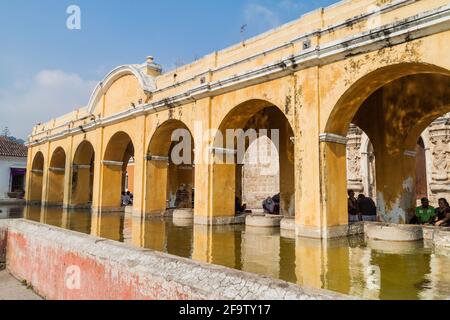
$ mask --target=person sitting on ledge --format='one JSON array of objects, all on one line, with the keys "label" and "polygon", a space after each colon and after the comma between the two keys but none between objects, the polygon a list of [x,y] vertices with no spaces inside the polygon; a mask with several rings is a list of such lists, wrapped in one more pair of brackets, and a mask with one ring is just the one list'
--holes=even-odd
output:
[{"label": "person sitting on ledge", "polygon": [[129,205],[131,200],[129,195],[124,191],[123,190],[121,197],[121,205],[126,207],[127,206]]},{"label": "person sitting on ledge", "polygon": [[265,201],[264,199],[263,205],[264,213],[278,215],[280,214],[280,194],[278,194],[272,197],[268,197]]},{"label": "person sitting on ledge", "polygon": [[235,209],[236,213],[240,214],[241,213],[245,213],[246,211],[246,204],[242,204],[242,202],[240,198],[236,196],[235,199]]},{"label": "person sitting on ledge", "polygon": [[371,198],[367,197],[363,194],[358,195],[358,211],[362,218],[362,221],[375,222],[377,221],[377,210],[376,206],[374,202]]},{"label": "person sitting on ledge", "polygon": [[441,198],[440,200],[439,198],[439,206],[436,210],[436,215],[435,226],[440,227],[450,227],[450,206],[448,202],[445,198]]},{"label": "person sitting on ledge", "polygon": [[129,205],[132,205],[133,203],[133,198],[134,198],[133,194],[129,191],[127,191],[126,195],[128,196],[129,200]]},{"label": "person sitting on ledge", "polygon": [[349,223],[354,223],[359,222],[363,219],[359,213],[358,205],[358,201],[355,197],[355,193],[353,190],[349,190],[348,193],[348,209],[349,219]]},{"label": "person sitting on ledge", "polygon": [[421,199],[422,206],[416,208],[416,220],[417,224],[423,225],[432,224],[436,216],[436,212],[434,207],[430,206],[429,201],[429,199],[425,198]]}]

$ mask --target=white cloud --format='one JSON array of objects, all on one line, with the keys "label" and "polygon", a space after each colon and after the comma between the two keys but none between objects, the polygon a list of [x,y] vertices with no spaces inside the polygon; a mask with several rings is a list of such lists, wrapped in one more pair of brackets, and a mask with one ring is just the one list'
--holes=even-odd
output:
[{"label": "white cloud", "polygon": [[59,70],[43,70],[27,81],[15,82],[10,88],[4,89],[0,89],[0,127],[8,126],[12,135],[22,138],[26,138],[31,132],[33,126],[39,122],[46,122],[52,119],[63,115],[83,106],[87,105],[89,97],[97,82],[83,79],[77,74],[72,74]]},{"label": "white cloud", "polygon": [[297,11],[305,9],[307,6],[305,2],[306,1],[283,0],[279,2],[279,6],[283,9],[288,10],[295,10]]},{"label": "white cloud", "polygon": [[250,3],[245,8],[244,12],[246,23],[254,29],[258,29],[260,30],[264,29],[273,28],[280,25],[280,19],[278,15],[273,11],[268,8],[261,5],[260,4]]}]

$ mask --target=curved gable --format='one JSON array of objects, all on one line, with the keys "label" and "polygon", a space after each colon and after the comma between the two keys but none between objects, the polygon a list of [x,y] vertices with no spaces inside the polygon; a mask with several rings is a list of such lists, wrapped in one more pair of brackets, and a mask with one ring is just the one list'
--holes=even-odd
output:
[{"label": "curved gable", "polygon": [[139,99],[145,99],[146,94],[151,92],[156,89],[154,78],[147,75],[141,69],[139,65],[125,65],[117,68],[110,72],[96,87],[90,98],[87,111],[91,114],[97,114],[101,113],[102,97],[105,96],[106,102],[105,115],[111,115],[120,111],[130,108],[132,102],[137,104]]}]

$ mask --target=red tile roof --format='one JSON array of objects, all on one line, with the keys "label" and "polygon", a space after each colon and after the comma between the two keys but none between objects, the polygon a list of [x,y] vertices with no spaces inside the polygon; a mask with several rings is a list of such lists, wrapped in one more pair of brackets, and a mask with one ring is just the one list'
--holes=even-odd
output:
[{"label": "red tile roof", "polygon": [[0,156],[13,157],[27,157],[27,147],[16,142],[12,141],[6,137],[0,136]]}]

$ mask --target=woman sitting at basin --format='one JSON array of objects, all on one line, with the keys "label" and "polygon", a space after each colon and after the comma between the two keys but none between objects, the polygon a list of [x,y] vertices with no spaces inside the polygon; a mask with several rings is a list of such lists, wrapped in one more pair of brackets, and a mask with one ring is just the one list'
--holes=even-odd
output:
[{"label": "woman sitting at basin", "polygon": [[435,226],[442,227],[450,227],[450,206],[447,200],[443,198],[442,198],[440,199],[439,200],[439,206],[436,210],[436,219]]}]

